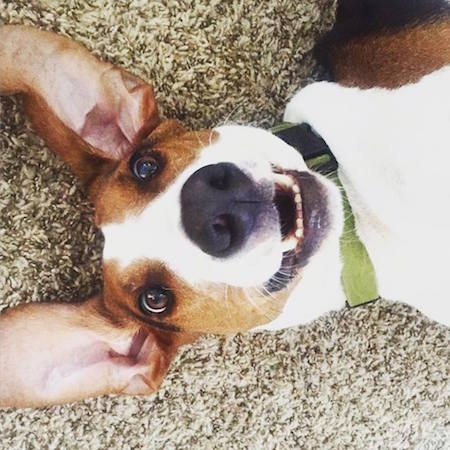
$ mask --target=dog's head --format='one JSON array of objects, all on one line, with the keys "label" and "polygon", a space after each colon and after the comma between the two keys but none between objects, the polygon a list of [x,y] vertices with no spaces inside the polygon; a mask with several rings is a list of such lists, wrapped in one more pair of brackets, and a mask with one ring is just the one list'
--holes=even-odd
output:
[{"label": "dog's head", "polygon": [[[322,177],[309,171],[297,151],[267,131],[245,126],[223,126],[212,130],[188,131],[177,121],[160,119],[151,87],[139,79],[119,69],[112,69],[103,77],[101,93],[89,92],[87,97],[99,99],[83,117],[72,116],[61,125],[61,114],[43,117],[41,104],[37,114],[35,104],[28,109],[33,122],[54,148],[68,161],[76,175],[87,185],[95,206],[96,222],[104,234],[104,303],[113,316],[129,318],[165,331],[196,333],[208,332],[229,333],[246,330],[271,321],[280,313],[288,296],[302,276],[302,270],[321,245],[331,225],[331,214],[328,202],[329,185]],[[114,101],[108,99],[108,92],[114,92]],[[62,135],[68,141],[61,149]]]},{"label": "dog's head", "polygon": [[[113,317],[126,317],[165,331],[196,333],[208,332],[227,333],[246,330],[271,321],[280,313],[289,294],[302,276],[302,270],[327,235],[331,220],[328,198],[328,184],[319,175],[309,172],[299,153],[270,133],[256,128],[240,126],[223,126],[212,130],[188,131],[177,121],[159,119],[153,92],[147,84],[118,69],[111,69],[111,73],[103,77],[101,105],[95,104],[83,118],[73,117],[62,128],[57,117],[48,118],[42,123],[42,107],[37,115],[33,106],[28,109],[33,122],[54,148],[68,161],[76,175],[87,185],[95,206],[96,223],[104,233],[104,304]],[[109,102],[105,94],[110,91],[120,98]],[[67,145],[61,150],[61,135],[67,135]],[[74,133],[74,123],[82,124],[78,132]],[[49,122],[54,122],[49,136]],[[117,130],[130,130],[121,134]],[[109,89],[112,80],[114,89]]]},{"label": "dog's head", "polygon": [[[85,309],[78,308],[79,324],[85,336],[90,324],[101,321],[105,343],[114,330],[121,329],[129,337],[123,355],[134,360],[140,350],[136,348],[136,336],[146,336],[139,346],[150,340],[155,350],[146,355],[144,362],[155,369],[144,383],[153,389],[161,380],[177,347],[203,333],[233,333],[247,330],[272,321],[279,315],[290,293],[301,280],[305,267],[320,249],[333,227],[332,185],[319,175],[309,171],[301,157],[294,149],[270,133],[256,128],[240,126],[223,126],[211,130],[189,131],[176,121],[160,119],[151,86],[121,69],[89,59],[86,70],[75,71],[73,58],[60,59],[64,69],[53,74],[57,86],[70,84],[71,89],[54,90],[45,77],[36,91],[28,90],[26,100],[27,113],[36,129],[53,149],[62,156],[88,190],[95,207],[95,221],[104,234],[104,289],[93,308],[86,308],[93,317],[86,323]],[[69,343],[73,333],[68,326],[67,336],[59,338]],[[87,358],[84,347],[76,350]],[[71,397],[59,393],[58,400]],[[79,73],[68,81],[67,74]],[[117,354],[112,342],[110,353]]]},{"label": "dog's head", "polygon": [[331,218],[324,180],[308,171],[302,159],[295,150],[268,132],[249,127],[223,126],[210,131],[187,132],[177,123],[167,121],[161,123],[134,151],[121,160],[94,183],[97,222],[105,236],[104,258],[105,300],[112,306],[121,308],[137,319],[158,328],[176,331],[229,333],[248,329],[275,319],[292,289],[301,277],[303,268],[318,249],[327,234]]}]

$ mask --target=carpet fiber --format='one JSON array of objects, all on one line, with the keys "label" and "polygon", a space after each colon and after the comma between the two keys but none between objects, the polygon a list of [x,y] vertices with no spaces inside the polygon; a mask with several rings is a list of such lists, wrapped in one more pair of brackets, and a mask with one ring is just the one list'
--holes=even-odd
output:
[{"label": "carpet fiber", "polygon": [[[450,449],[450,332],[403,305],[382,301],[371,305],[330,314],[309,325],[280,332],[240,335],[228,338],[207,336],[181,352],[159,392],[149,398],[109,397],[39,410],[0,410],[0,449],[341,449]],[[164,114],[183,120],[190,127],[203,127],[226,122],[252,123],[267,127],[279,121],[286,101],[298,87],[311,80],[314,68],[308,53],[318,35],[333,22],[334,0],[204,0],[44,1],[0,1],[0,22],[29,24],[70,36],[101,56],[153,82]],[[65,166],[49,152],[24,121],[19,99],[3,98],[0,102],[0,307],[28,301],[81,299],[101,286],[100,260],[102,239],[91,224],[92,208]]]}]

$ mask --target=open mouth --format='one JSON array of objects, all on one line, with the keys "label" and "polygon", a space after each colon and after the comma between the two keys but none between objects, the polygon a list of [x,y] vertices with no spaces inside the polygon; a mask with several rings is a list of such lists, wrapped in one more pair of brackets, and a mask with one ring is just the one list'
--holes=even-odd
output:
[{"label": "open mouth", "polygon": [[279,216],[283,253],[280,269],[265,284],[265,288],[270,292],[275,292],[287,287],[292,280],[296,277],[300,269],[308,263],[310,257],[316,252],[327,233],[330,221],[327,203],[327,197],[325,188],[315,175],[309,172],[285,171],[275,168],[274,173],[275,193],[273,201]]},{"label": "open mouth", "polygon": [[302,198],[299,184],[296,177],[292,173],[280,172],[274,172],[275,193],[273,201],[279,216],[280,229],[284,252],[290,251],[295,249],[303,239],[304,235],[303,215]]}]

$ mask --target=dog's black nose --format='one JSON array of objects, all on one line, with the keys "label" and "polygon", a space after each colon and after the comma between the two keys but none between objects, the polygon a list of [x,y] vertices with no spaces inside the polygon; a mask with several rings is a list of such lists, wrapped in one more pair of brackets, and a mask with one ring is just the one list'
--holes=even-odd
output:
[{"label": "dog's black nose", "polygon": [[198,245],[200,249],[211,256],[220,257],[225,257],[235,252],[244,245],[255,225],[257,217],[261,210],[263,201],[263,195],[252,180],[233,163],[219,163],[203,167],[191,175],[185,183],[181,192],[181,214],[183,227],[191,240]]}]

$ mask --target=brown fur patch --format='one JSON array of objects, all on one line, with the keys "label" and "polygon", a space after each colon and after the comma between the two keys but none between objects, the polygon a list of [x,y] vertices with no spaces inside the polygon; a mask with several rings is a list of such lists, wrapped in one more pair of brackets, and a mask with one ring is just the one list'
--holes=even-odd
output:
[{"label": "brown fur patch", "polygon": [[37,133],[44,138],[48,146],[68,164],[74,174],[84,186],[89,187],[90,185],[106,164],[113,164],[114,162],[101,157],[99,152],[92,147],[78,135],[63,124],[63,122],[56,116],[48,105],[46,101],[36,94],[27,94],[24,101],[27,115]]},{"label": "brown fur patch", "polygon": [[93,186],[93,196],[96,212],[96,225],[123,221],[127,215],[140,212],[145,206],[168,187],[173,181],[197,156],[200,150],[215,140],[216,136],[214,132],[209,130],[193,132],[185,130],[179,122],[172,120],[166,120],[156,128],[137,150],[143,145],[158,153],[163,163],[162,171],[146,182],[140,182],[133,174],[130,168],[129,162],[132,155],[119,163],[110,172],[106,172],[97,179]]},{"label": "brown fur patch", "polygon": [[368,36],[351,40],[343,44],[335,44],[330,49],[330,55],[335,80],[341,84],[349,86],[357,86],[363,88],[377,87],[395,88],[405,84],[415,82],[425,75],[434,71],[450,63],[450,23],[449,19],[427,23],[404,29],[397,32],[392,32]]},{"label": "brown fur patch", "polygon": [[[107,261],[104,265],[105,292],[104,294],[106,307],[114,312],[115,316],[133,317],[145,323],[156,321],[169,326],[178,328],[182,335],[191,336],[201,333],[214,333],[227,334],[245,331],[263,323],[267,323],[275,319],[281,311],[285,302],[296,283],[292,283],[290,287],[275,294],[268,294],[256,289],[247,289],[229,286],[224,284],[208,284],[193,286],[179,278],[160,262],[145,260],[139,260],[122,270],[115,261]],[[168,313],[158,315],[148,316],[140,311],[137,300],[140,293],[149,285],[161,285],[170,290],[174,296],[174,304]]]}]

